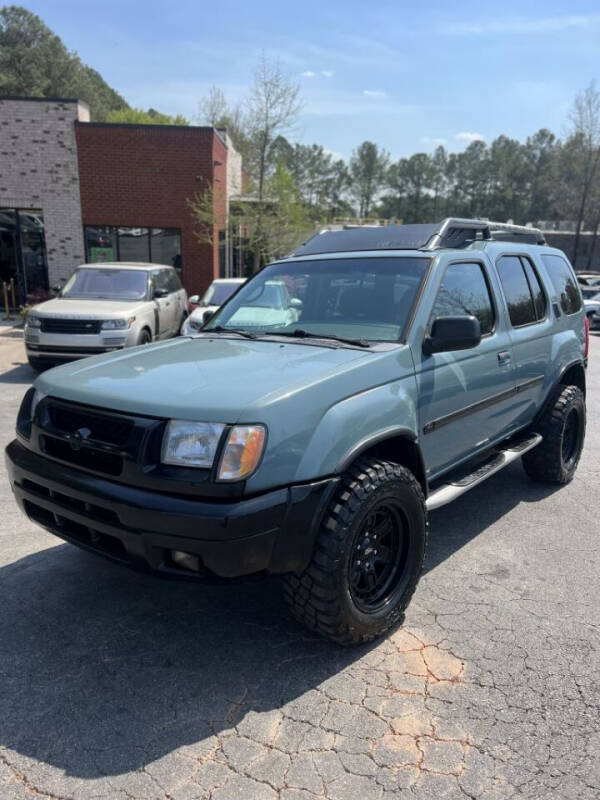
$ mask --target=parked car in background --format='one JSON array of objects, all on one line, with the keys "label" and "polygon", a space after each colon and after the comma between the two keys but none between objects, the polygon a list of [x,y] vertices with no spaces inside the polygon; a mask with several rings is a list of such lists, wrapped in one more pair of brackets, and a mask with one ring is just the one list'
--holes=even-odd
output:
[{"label": "parked car in background", "polygon": [[584,301],[585,312],[592,330],[600,327],[600,288],[597,286],[591,289],[588,287],[581,287]]},{"label": "parked car in background", "polygon": [[59,296],[35,306],[28,315],[25,330],[25,345],[29,364],[37,371],[57,364],[91,355],[112,351],[177,335],[183,321],[187,315],[187,296],[174,267],[145,263],[116,262],[100,264],[87,264],[80,266],[60,291]]},{"label": "parked car in background", "polygon": [[180,331],[182,335],[191,335],[200,329],[206,320],[236,292],[238,288],[247,281],[243,278],[215,279],[202,296],[192,294],[188,301],[188,306],[193,309],[183,324]]}]

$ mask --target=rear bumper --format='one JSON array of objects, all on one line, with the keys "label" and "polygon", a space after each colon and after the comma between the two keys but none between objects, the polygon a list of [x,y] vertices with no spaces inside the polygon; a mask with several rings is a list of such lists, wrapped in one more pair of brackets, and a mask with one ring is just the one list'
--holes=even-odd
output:
[{"label": "rear bumper", "polygon": [[[309,561],[321,516],[337,483],[336,478],[282,488],[255,497],[229,502],[209,502],[169,495],[126,486],[52,461],[31,451],[16,439],[6,447],[6,463],[12,488],[18,504],[28,517],[50,532],[83,548],[136,568],[152,571],[166,576],[208,580],[212,577],[232,578],[259,572],[280,573],[301,571]],[[174,563],[172,556],[174,549],[199,557],[199,569],[194,571],[183,569]]]}]

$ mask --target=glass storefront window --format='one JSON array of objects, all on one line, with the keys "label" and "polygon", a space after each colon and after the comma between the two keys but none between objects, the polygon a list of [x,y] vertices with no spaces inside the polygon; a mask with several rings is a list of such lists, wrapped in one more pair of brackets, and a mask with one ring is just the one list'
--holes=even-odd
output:
[{"label": "glass storefront window", "polygon": [[87,263],[100,263],[118,261],[116,229],[111,227],[86,227],[85,232],[87,259]]},{"label": "glass storefront window", "polygon": [[119,247],[119,260],[130,262],[150,262],[149,241],[149,229],[140,227],[118,227]]},{"label": "glass storefront window", "polygon": [[86,246],[86,263],[98,263],[114,261],[147,262],[162,264],[181,270],[182,266],[181,253],[181,230],[166,228],[129,227],[85,226],[84,231]]},{"label": "glass storefront window", "polygon": [[181,238],[180,233],[177,229],[157,228],[152,228],[150,245],[152,262],[166,265],[181,269]]}]

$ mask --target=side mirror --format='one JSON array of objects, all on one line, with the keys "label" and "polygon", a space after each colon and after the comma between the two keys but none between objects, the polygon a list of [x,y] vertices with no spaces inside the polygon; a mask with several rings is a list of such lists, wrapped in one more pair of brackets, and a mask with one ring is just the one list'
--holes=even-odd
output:
[{"label": "side mirror", "polygon": [[153,297],[156,299],[164,298],[164,297],[168,296],[169,292],[168,289],[164,288],[155,288],[153,293]]},{"label": "side mirror", "polygon": [[59,285],[54,285],[56,286],[51,287],[51,291],[57,296],[60,296],[62,292],[63,287]]},{"label": "side mirror", "polygon": [[298,298],[291,298],[290,302],[289,303],[289,307],[294,309],[301,310],[303,306],[303,301]]},{"label": "side mirror", "polygon": [[478,346],[481,340],[480,320],[473,316],[444,316],[436,319],[433,323],[430,336],[425,338],[423,344],[423,350],[425,354],[430,355],[437,352],[447,352],[472,348]]},{"label": "side mirror", "polygon": [[202,318],[203,324],[207,323],[214,315],[215,312],[208,310],[203,313]]},{"label": "side mirror", "polygon": [[188,302],[193,305],[198,305],[200,301],[199,295],[195,294],[188,298]]}]

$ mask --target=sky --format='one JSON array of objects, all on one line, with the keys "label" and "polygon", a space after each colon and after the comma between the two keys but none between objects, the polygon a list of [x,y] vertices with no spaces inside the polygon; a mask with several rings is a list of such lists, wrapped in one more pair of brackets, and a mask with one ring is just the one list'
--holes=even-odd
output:
[{"label": "sky", "polygon": [[500,3],[483,0],[360,1],[352,0],[279,0],[213,1],[199,0],[21,0],[21,4],[38,14],[84,62],[95,68],[131,105],[185,116],[197,124],[198,104],[211,85],[218,85],[232,102],[242,99],[251,83],[253,71],[262,51],[300,85],[303,109],[291,139],[319,145],[346,158],[366,138],[386,148],[394,160],[418,151],[431,152],[439,143],[456,152],[478,137],[488,142],[501,133],[522,140],[543,126],[563,136],[574,96],[600,75],[600,0],[504,0]]}]

